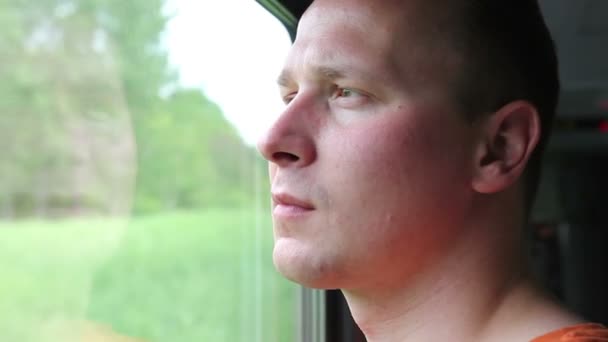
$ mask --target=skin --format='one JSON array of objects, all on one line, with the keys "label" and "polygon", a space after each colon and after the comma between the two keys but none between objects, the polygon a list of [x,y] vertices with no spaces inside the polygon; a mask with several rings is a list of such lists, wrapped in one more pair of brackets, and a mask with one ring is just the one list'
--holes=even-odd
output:
[{"label": "skin", "polygon": [[519,178],[541,132],[535,107],[524,101],[514,101],[488,117],[470,124],[453,100],[448,86],[462,62],[458,55],[444,52],[449,48],[438,40],[429,45],[423,38],[420,16],[431,12],[425,2],[408,1],[317,0],[301,19],[296,40],[278,82],[287,107],[257,146],[268,162],[273,198],[274,264],[284,276],[308,287],[342,289],[356,321],[370,341],[509,341],[529,339],[578,320],[550,302],[525,279],[520,247],[523,216]]}]

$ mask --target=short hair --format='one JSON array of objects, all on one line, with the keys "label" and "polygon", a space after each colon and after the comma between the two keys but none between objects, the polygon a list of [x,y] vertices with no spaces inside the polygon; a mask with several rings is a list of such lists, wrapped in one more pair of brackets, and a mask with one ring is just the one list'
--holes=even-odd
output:
[{"label": "short hair", "polygon": [[528,216],[534,202],[541,173],[542,155],[548,140],[555,115],[560,88],[556,48],[542,14],[537,0],[513,0],[507,1],[485,0],[450,0],[457,6],[451,7],[451,21],[457,25],[454,31],[450,34],[463,60],[454,82],[456,100],[468,118],[473,121],[486,114],[493,113],[510,102],[517,100],[525,100],[534,105],[539,115],[541,127],[541,135],[538,145],[531,155],[524,173],[524,207]]}]

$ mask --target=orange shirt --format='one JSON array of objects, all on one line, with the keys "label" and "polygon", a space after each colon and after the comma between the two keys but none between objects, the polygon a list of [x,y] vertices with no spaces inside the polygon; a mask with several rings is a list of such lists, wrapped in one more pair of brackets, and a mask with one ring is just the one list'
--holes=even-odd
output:
[{"label": "orange shirt", "polygon": [[534,339],[530,342],[608,342],[608,329],[600,324],[589,323],[585,324],[581,324],[560,329]]}]

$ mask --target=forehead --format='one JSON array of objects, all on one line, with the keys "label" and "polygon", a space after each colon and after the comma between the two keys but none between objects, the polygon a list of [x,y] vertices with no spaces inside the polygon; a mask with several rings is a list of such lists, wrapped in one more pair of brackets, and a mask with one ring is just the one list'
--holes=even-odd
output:
[{"label": "forehead", "polygon": [[299,25],[298,31],[309,31],[316,26],[333,26],[334,23],[339,22],[340,24],[334,26],[343,26],[347,24],[349,29],[356,29],[363,32],[374,30],[390,29],[404,19],[403,14],[409,12],[405,10],[412,6],[406,6],[406,1],[399,1],[399,5],[395,1],[385,0],[377,0],[373,1],[365,0],[315,0],[303,15]]},{"label": "forehead", "polygon": [[300,54],[310,47],[314,47],[314,51],[330,60],[340,57],[366,55],[379,55],[387,58],[395,44],[396,29],[400,21],[395,20],[395,15],[386,10],[385,6],[378,6],[384,1],[366,1],[320,0],[314,2],[304,15],[299,25],[296,39],[293,49]]},{"label": "forehead", "polygon": [[428,16],[429,5],[419,5],[425,1],[387,0],[316,0],[304,15],[299,25],[296,40],[286,62],[284,75],[307,71],[308,66],[313,70],[321,70],[325,67],[338,66],[338,69],[366,71],[414,82],[416,77],[428,80],[437,65],[428,62],[428,42],[421,33],[429,26],[423,18]]}]

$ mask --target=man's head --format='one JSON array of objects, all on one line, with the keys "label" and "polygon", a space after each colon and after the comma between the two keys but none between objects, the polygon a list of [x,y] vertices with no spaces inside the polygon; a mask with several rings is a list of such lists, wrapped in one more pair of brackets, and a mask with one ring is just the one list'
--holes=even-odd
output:
[{"label": "man's head", "polygon": [[[471,222],[503,205],[506,210],[517,211],[521,201],[518,180],[540,137],[541,116],[554,110],[556,84],[548,85],[552,97],[537,89],[538,83],[526,80],[530,71],[539,72],[543,65],[512,67],[528,53],[538,58],[535,46],[526,41],[521,47],[512,44],[540,36],[517,26],[530,20],[517,21],[527,13],[512,13],[510,17],[483,1],[412,1],[318,0],[313,3],[301,20],[297,37],[279,81],[286,108],[259,145],[260,152],[269,160],[274,205],[275,263],[283,275],[309,286],[358,289],[395,285],[407,279],[438,258],[469,233]],[[520,10],[532,11],[531,1],[516,1],[509,4]],[[552,44],[538,40],[543,52]],[[551,74],[553,59],[547,70],[539,79]],[[498,28],[520,30],[501,34]],[[506,46],[494,39],[506,40]]]},{"label": "man's head", "polygon": [[453,44],[452,48],[460,54],[464,59],[453,90],[464,114],[472,121],[492,114],[510,102],[520,99],[530,102],[537,109],[542,129],[538,145],[529,160],[524,177],[524,205],[527,211],[531,210],[539,180],[542,154],[550,133],[556,109],[560,86],[558,76],[556,50],[552,39],[542,16],[537,0],[494,1],[480,0],[457,0],[445,2],[454,5],[452,16],[457,14],[453,29],[445,35]]}]

